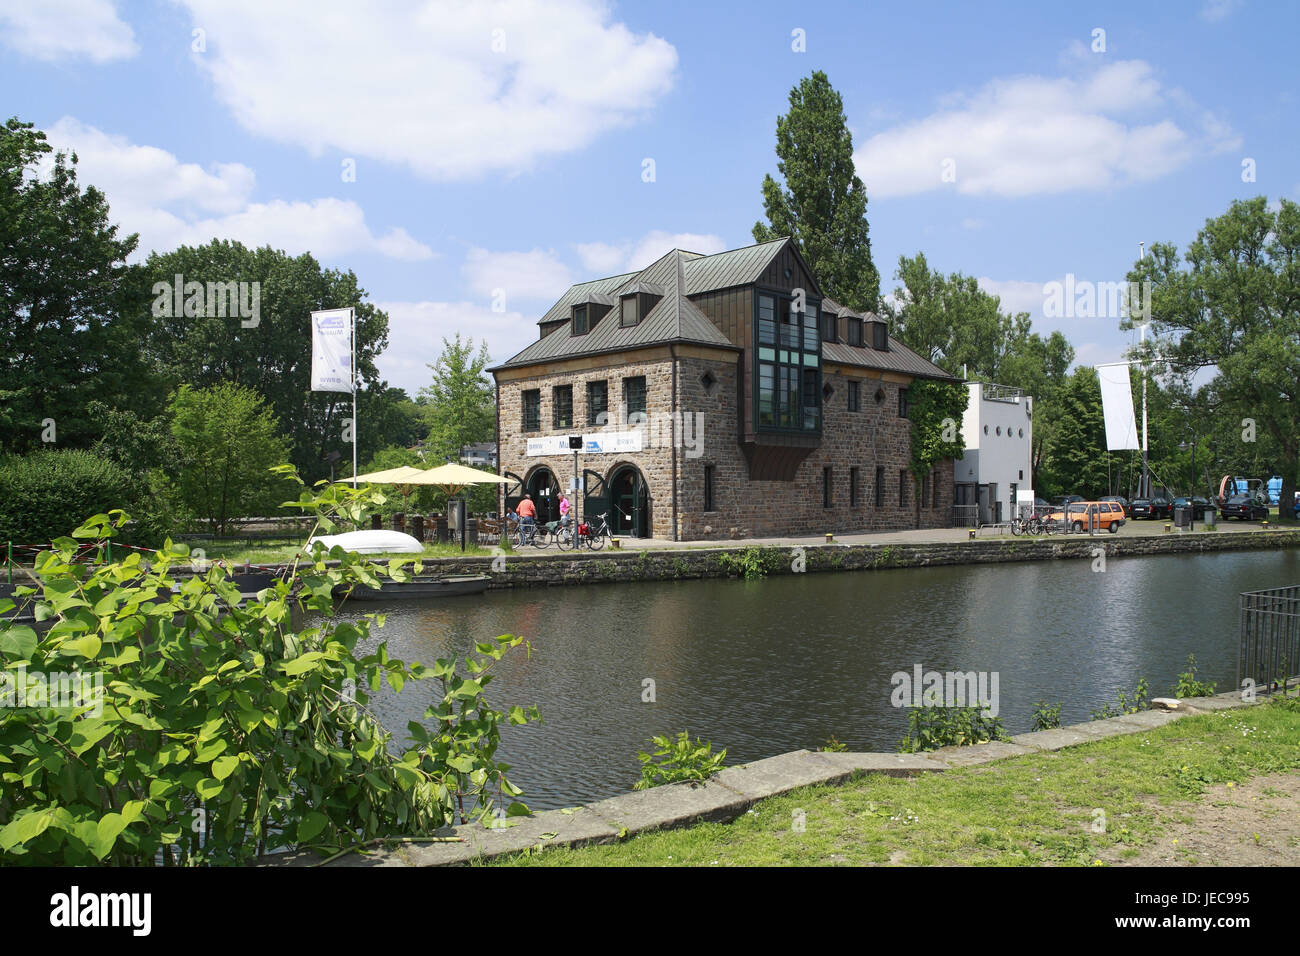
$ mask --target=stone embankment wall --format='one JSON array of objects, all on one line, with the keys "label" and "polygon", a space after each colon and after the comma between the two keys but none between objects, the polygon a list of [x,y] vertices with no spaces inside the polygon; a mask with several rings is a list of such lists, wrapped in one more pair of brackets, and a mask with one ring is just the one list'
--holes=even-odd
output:
[{"label": "stone embankment wall", "polygon": [[[1300,547],[1300,529],[1230,533],[1190,533],[1126,537],[1104,536],[938,543],[807,547],[801,550],[803,572],[845,571],[1050,560],[1093,560],[1100,548],[1108,559],[1133,556]],[[491,588],[538,587],[624,581],[655,581],[739,576],[735,563],[744,557],[747,547],[606,551],[504,557],[505,570],[493,570],[493,557],[438,559],[424,562],[425,572],[442,575],[491,574]],[[766,546],[757,549],[768,574],[799,573],[799,548]]]}]

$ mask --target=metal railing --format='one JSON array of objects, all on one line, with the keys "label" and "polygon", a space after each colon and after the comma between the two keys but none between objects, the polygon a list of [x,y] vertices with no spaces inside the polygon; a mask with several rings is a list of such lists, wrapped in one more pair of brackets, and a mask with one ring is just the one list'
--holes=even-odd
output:
[{"label": "metal railing", "polygon": [[1283,587],[1240,593],[1240,642],[1236,687],[1241,688],[1242,680],[1251,679],[1261,689],[1270,688],[1275,682],[1281,684],[1300,673],[1300,585]]},{"label": "metal railing", "polygon": [[955,505],[952,508],[952,527],[959,528],[977,528],[978,522],[979,505]]}]

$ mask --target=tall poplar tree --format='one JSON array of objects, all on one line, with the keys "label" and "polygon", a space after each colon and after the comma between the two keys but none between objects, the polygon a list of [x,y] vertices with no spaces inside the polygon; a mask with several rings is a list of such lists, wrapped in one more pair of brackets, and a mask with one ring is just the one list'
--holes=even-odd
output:
[{"label": "tall poplar tree", "polygon": [[761,184],[767,225],[757,222],[752,230],[755,241],[762,242],[786,236],[792,237],[825,293],[852,309],[876,311],[879,296],[880,278],[871,256],[865,187],[855,172],[852,142],[840,95],[831,85],[825,73],[817,70],[790,91],[790,112],[777,118],[776,150],[783,186],[768,173]]}]

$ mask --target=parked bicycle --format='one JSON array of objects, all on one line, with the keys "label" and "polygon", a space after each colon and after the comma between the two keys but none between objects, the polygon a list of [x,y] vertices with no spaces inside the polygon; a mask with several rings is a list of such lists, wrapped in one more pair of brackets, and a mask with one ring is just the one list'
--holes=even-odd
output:
[{"label": "parked bicycle", "polygon": [[600,550],[608,539],[612,538],[612,532],[607,523],[607,512],[596,516],[594,520],[590,520],[579,527],[579,536],[585,543],[590,550]]}]

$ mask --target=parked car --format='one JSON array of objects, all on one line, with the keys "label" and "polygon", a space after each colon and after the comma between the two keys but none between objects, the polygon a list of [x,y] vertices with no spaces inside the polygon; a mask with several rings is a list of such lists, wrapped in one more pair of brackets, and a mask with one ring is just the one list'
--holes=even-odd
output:
[{"label": "parked car", "polygon": [[1115,534],[1125,522],[1124,512],[1118,502],[1110,501],[1089,502],[1080,500],[1067,505],[1064,511],[1058,510],[1049,515],[1049,519],[1066,523],[1069,529],[1077,533],[1087,531],[1090,524],[1094,522],[1097,529]]},{"label": "parked car", "polygon": [[1224,519],[1234,517],[1240,520],[1263,520],[1269,517],[1269,509],[1251,494],[1231,495],[1222,505],[1221,512]]},{"label": "parked car", "polygon": [[1098,500],[1105,502],[1115,502],[1120,504],[1126,516],[1131,516],[1131,506],[1129,500],[1121,496],[1104,496]]},{"label": "parked car", "polygon": [[1192,516],[1193,520],[1201,520],[1209,506],[1209,502],[1206,499],[1199,497],[1188,498],[1184,496],[1180,496],[1173,500],[1172,507],[1176,510],[1180,508],[1190,508],[1192,512]]},{"label": "parked car", "polygon": [[1070,504],[1084,500],[1083,496],[1079,495],[1067,495],[1063,496],[1058,496],[1052,499],[1051,504],[1051,509],[1058,512]]},{"label": "parked car", "polygon": [[1131,505],[1131,516],[1135,519],[1153,519],[1168,518],[1172,516],[1171,505],[1167,498],[1158,496],[1149,499],[1143,498],[1134,500]]}]

